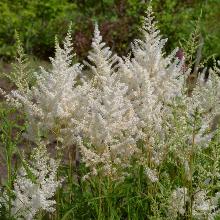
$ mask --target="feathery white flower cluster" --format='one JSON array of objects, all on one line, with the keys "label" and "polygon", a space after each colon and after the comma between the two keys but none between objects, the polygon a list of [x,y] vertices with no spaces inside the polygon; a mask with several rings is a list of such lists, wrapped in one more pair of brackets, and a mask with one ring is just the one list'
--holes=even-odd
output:
[{"label": "feathery white flower cluster", "polygon": [[137,157],[139,161],[145,158],[146,162],[141,161],[141,164],[145,166],[148,170],[148,164],[152,163],[156,166],[158,166],[167,150],[167,142],[166,138],[170,131],[170,119],[173,110],[172,106],[176,99],[182,97],[184,93],[185,79],[189,73],[184,73],[183,69],[184,60],[179,60],[175,56],[178,49],[174,50],[170,55],[166,56],[163,51],[167,39],[162,39],[156,26],[156,21],[154,21],[154,16],[151,7],[149,7],[142,29],[143,38],[135,40],[132,45],[132,56],[120,60],[119,75],[121,81],[128,85],[128,89],[127,96],[131,102],[135,112],[139,119],[137,124],[140,136],[144,143],[144,147],[141,152]]},{"label": "feathery white flower cluster", "polygon": [[[220,83],[218,75],[216,75],[220,73],[220,70],[217,65],[212,69],[210,69],[208,79],[205,79],[205,77],[204,72],[200,74],[195,88],[192,93],[192,96],[187,98],[189,99],[188,104],[189,113],[193,114],[196,110],[201,114],[202,120],[202,124],[199,132],[196,134],[195,141],[198,144],[205,146],[210,142],[218,125],[220,114],[220,101],[219,103],[220,95]],[[220,65],[220,62],[217,63]]]},{"label": "feathery white flower cluster", "polygon": [[92,50],[88,58],[94,65],[87,64],[94,74],[94,78],[91,83],[93,84],[95,88],[90,94],[89,106],[90,110],[89,114],[86,115],[86,120],[87,124],[83,127],[87,127],[87,130],[84,135],[91,140],[91,143],[98,147],[104,145],[121,152],[122,153],[126,153],[124,148],[127,145],[135,145],[135,140],[134,138],[137,132],[136,126],[138,119],[135,114],[131,103],[126,96],[127,86],[119,81],[116,73],[114,69],[117,64],[117,56],[112,56],[112,54],[108,47],[104,47],[105,45],[102,41],[97,25],[96,26],[92,46]]},{"label": "feathery white flower cluster", "polygon": [[14,184],[14,194],[15,198],[12,202],[12,215],[16,217],[16,219],[25,219],[29,220],[34,219],[35,215],[40,211],[44,211],[51,212],[55,211],[54,205],[57,204],[53,198],[57,189],[60,185],[61,181],[57,179],[57,174],[58,164],[55,160],[48,157],[46,147],[44,146],[40,146],[33,150],[32,156],[32,160],[29,164],[24,161],[25,166],[21,168],[17,177]]},{"label": "feathery white flower cluster", "polygon": [[[22,107],[27,117],[28,125],[27,138],[35,142],[39,141],[39,136],[46,144],[61,141],[64,146],[77,146],[81,152],[82,160],[90,171],[85,175],[84,179],[94,176],[107,176],[114,180],[122,180],[130,174],[129,169],[134,161],[139,166],[143,166],[143,172],[152,183],[157,184],[160,180],[162,170],[160,166],[163,161],[167,159],[178,167],[182,167],[184,181],[193,181],[193,169],[192,164],[194,155],[199,152],[213,140],[220,117],[220,82],[216,73],[220,73],[220,69],[216,65],[209,73],[209,78],[205,79],[203,73],[199,74],[199,78],[196,86],[189,97],[187,94],[186,78],[191,70],[184,68],[184,59],[180,60],[176,57],[177,49],[167,56],[163,51],[166,40],[161,38],[150,6],[142,28],[143,38],[133,41],[131,55],[122,58],[112,54],[110,48],[105,46],[96,24],[92,44],[92,48],[84,65],[72,63],[73,53],[71,34],[70,29],[65,39],[63,49],[56,41],[55,58],[50,58],[52,65],[51,70],[42,69],[36,77],[36,84],[30,88],[25,84],[25,89],[18,89],[13,91],[8,96],[0,89],[1,93],[6,96],[7,100],[17,106]],[[40,209],[53,213],[55,201],[52,199],[60,183],[56,178],[58,163],[46,156],[46,148],[40,147],[34,151],[32,163],[22,168],[15,182],[14,188],[15,198],[12,211],[17,218],[33,219]],[[192,201],[193,216],[198,219],[205,217],[211,219],[217,213],[219,193],[211,197],[206,189],[199,189]],[[170,213],[175,219],[186,214],[187,204],[190,200],[189,189],[182,187],[173,191],[170,197]]]},{"label": "feathery white flower cluster", "polygon": [[[156,181],[157,167],[161,162],[168,151],[174,149],[184,165],[188,164],[191,151],[189,146],[209,142],[213,138],[213,133],[207,130],[215,117],[219,114],[219,81],[213,73],[208,81],[200,82],[193,92],[191,97],[186,96],[185,80],[190,70],[186,74],[184,66],[184,59],[180,60],[175,57],[177,50],[175,50],[168,56],[163,52],[166,41],[159,34],[151,7],[150,6],[142,28],[143,38],[135,40],[132,45],[131,55],[123,58],[113,55],[109,48],[105,46],[97,26],[95,28],[92,47],[87,60],[84,64],[90,74],[86,75],[81,64],[72,64],[73,53],[70,30],[65,39],[63,49],[56,42],[56,49],[55,58],[51,58],[52,68],[49,72],[42,68],[40,73],[37,77],[36,84],[25,93],[21,90],[12,91],[11,96],[12,101],[22,104],[28,120],[27,138],[35,141],[40,136],[50,143],[58,139],[62,141],[64,146],[72,146],[76,145],[81,149],[82,159],[91,170],[93,174],[98,174],[96,168],[101,166],[105,170],[112,170],[104,173],[115,173],[115,167],[125,168],[129,166],[129,161],[135,154],[137,162],[142,165],[148,174],[156,173],[151,180]],[[195,112],[199,110],[200,118],[205,119],[195,131],[193,123]],[[217,66],[213,71],[218,72]]]},{"label": "feathery white flower cluster", "polygon": [[[126,96],[128,88],[125,84],[120,82],[117,75],[116,69],[118,65],[118,57],[111,52],[108,47],[105,47],[105,43],[102,42],[102,38],[96,24],[92,46],[92,50],[89,54],[88,59],[90,61],[85,63],[93,73],[93,79],[90,83],[95,87],[89,94],[89,101],[88,105],[90,111],[85,116],[85,123],[83,133],[84,138],[87,138],[94,148],[93,149],[93,154],[97,154],[96,157],[100,159],[94,162],[93,165],[101,161],[105,163],[104,167],[110,169],[109,164],[116,163],[113,161],[119,157],[123,159],[128,158],[136,151],[136,143],[138,131],[137,126],[138,119],[134,111],[131,101]],[[83,159],[86,163],[91,165],[91,156],[88,151],[84,146],[81,146]]]},{"label": "feathery white flower cluster", "polygon": [[36,75],[37,81],[36,85],[24,93],[24,92],[20,90],[12,91],[11,97],[15,99],[22,104],[28,120],[28,126],[27,135],[29,139],[34,141],[40,137],[38,136],[45,137],[48,142],[50,142],[59,137],[66,140],[65,141],[66,146],[69,141],[72,145],[72,137],[70,141],[68,138],[70,135],[64,130],[70,127],[70,124],[72,117],[81,117],[83,99],[79,100],[78,96],[83,97],[85,91],[81,90],[79,85],[77,92],[74,87],[77,81],[77,77],[81,72],[81,65],[77,64],[71,65],[73,56],[70,29],[64,41],[64,48],[62,49],[56,41],[55,58],[50,58],[52,64],[52,68],[49,72],[42,67],[40,73]]},{"label": "feathery white flower cluster", "polygon": [[184,84],[184,77],[182,67],[184,60],[180,61],[175,56],[178,49],[174,50],[169,56],[164,56],[164,46],[167,40],[166,39],[162,39],[156,26],[156,25],[151,7],[150,6],[142,28],[143,40],[137,38],[132,45],[132,49],[133,59],[125,58],[120,69],[121,80],[125,82],[129,85],[129,96],[133,103],[134,108],[140,119],[140,127],[147,129],[147,132],[153,131],[160,131],[161,129],[164,113],[166,113],[166,104],[172,101],[172,99],[182,95],[182,92]]},{"label": "feathery white flower cluster", "polygon": [[186,201],[188,200],[187,189],[188,188],[178,188],[172,192],[170,200],[170,205],[169,214],[175,218],[177,218],[178,213],[182,215],[186,214],[185,213],[185,209]]},{"label": "feathery white flower cluster", "polygon": [[[192,214],[194,218],[200,220],[200,219],[204,219],[213,220],[218,213],[219,215],[218,202],[218,201],[220,197],[219,192],[215,194],[215,196],[214,197],[210,197],[208,196],[206,191],[199,189],[195,194],[193,198],[192,205]],[[169,215],[176,219],[179,213],[183,217],[186,212],[187,203],[189,203],[190,199],[187,188],[177,188],[177,189],[173,191],[170,200]]]}]

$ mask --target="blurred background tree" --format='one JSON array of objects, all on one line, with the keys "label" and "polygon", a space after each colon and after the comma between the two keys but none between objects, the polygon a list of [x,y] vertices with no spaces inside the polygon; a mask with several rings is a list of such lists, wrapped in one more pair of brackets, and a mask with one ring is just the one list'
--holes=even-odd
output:
[{"label": "blurred background tree", "polygon": [[[94,20],[99,23],[100,29],[105,41],[110,45],[115,52],[125,55],[128,50],[130,41],[136,37],[140,36],[139,29],[144,13],[148,5],[149,0],[50,0],[1,0],[0,5],[0,60],[8,61],[14,56],[15,50],[15,30],[19,31],[20,37],[24,44],[24,48],[27,54],[43,60],[48,59],[48,56],[53,56],[54,46],[54,38],[55,34],[61,40],[67,31],[70,20],[73,24],[73,36],[75,49],[80,60],[86,56],[90,46],[93,30]],[[162,35],[169,38],[167,46],[167,51],[171,51],[174,47],[179,46],[179,42],[188,37],[194,28],[195,21],[201,16],[199,24],[202,35],[204,39],[203,57],[207,57],[214,54],[220,59],[220,0],[153,0],[152,3]]]}]

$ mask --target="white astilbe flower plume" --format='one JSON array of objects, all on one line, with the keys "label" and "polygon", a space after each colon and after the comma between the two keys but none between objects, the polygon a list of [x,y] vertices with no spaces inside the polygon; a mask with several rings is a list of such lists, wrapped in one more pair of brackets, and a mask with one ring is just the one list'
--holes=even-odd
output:
[{"label": "white astilbe flower plume", "polygon": [[127,96],[131,102],[138,117],[138,127],[141,138],[144,142],[144,146],[140,155],[137,156],[139,162],[144,163],[139,160],[144,157],[142,155],[144,152],[145,164],[145,169],[150,161],[158,166],[163,156],[167,152],[165,139],[169,130],[170,117],[172,114],[172,110],[171,106],[176,99],[183,96],[185,83],[184,77],[185,78],[187,74],[183,74],[183,68],[182,68],[184,60],[179,60],[175,56],[178,49],[174,50],[170,55],[166,56],[163,51],[166,40],[162,38],[159,34],[151,7],[149,7],[147,13],[142,29],[142,39],[136,39],[132,45],[132,54],[129,56],[119,60],[119,75],[120,81],[125,83],[128,85]]},{"label": "white astilbe flower plume", "polygon": [[[24,112],[27,116],[28,124],[27,137],[35,142],[39,135],[45,137],[46,135],[47,142],[52,142],[59,137],[65,145],[72,144],[72,135],[69,130],[71,122],[72,127],[72,118],[77,119],[82,119],[84,105],[84,101],[86,96],[86,87],[76,86],[77,77],[81,74],[81,64],[72,64],[73,52],[71,34],[71,30],[70,28],[64,42],[64,48],[61,48],[56,41],[55,58],[50,58],[52,66],[51,70],[48,71],[41,67],[41,72],[37,76],[36,84],[29,90],[25,93],[18,90],[11,92],[11,97],[23,105]],[[76,128],[79,123],[75,122]],[[75,132],[78,132],[77,128]]]},{"label": "white astilbe flower plume", "polygon": [[85,61],[84,62],[90,69],[94,75],[95,78],[94,81],[95,82],[99,80],[99,77],[103,76],[107,77],[114,73],[114,70],[117,66],[117,62],[119,58],[116,54],[113,55],[109,47],[106,47],[104,42],[102,42],[102,37],[98,28],[98,24],[96,23],[95,25],[94,36],[92,40],[92,49],[89,53],[88,58],[89,61],[95,65],[91,65],[89,62]]},{"label": "white astilbe flower plume", "polygon": [[144,138],[147,139],[159,133],[163,134],[162,127],[162,123],[166,118],[168,113],[170,112],[167,104],[172,102],[177,97],[182,95],[184,83],[183,68],[182,69],[183,62],[174,57],[178,49],[174,50],[168,57],[163,52],[166,40],[162,39],[156,26],[156,21],[155,23],[151,7],[149,6],[142,30],[143,39],[136,39],[132,45],[132,50],[133,58],[128,57],[120,61],[120,78],[123,82],[127,83],[129,87],[128,92],[128,96],[132,103],[136,112],[139,117],[139,128],[143,129],[145,135]]},{"label": "white astilbe flower plume", "polygon": [[185,213],[186,209],[186,203],[189,199],[188,195],[188,191],[187,188],[184,187],[178,188],[172,192],[170,199],[169,214],[171,218],[172,215],[173,219],[176,219],[178,215],[178,213],[182,215],[182,217]]},{"label": "white astilbe flower plume", "polygon": [[[192,215],[194,219],[199,220],[203,219],[214,220],[215,218],[219,213],[218,205],[218,201],[220,197],[219,192],[218,192],[212,197],[208,196],[208,195],[207,191],[201,189],[197,189],[193,197],[192,204]],[[172,193],[170,197],[169,206],[168,211],[169,209],[169,217],[171,217],[175,220],[179,215],[184,216],[186,213],[187,209],[187,205],[190,201],[189,192],[186,188],[176,188]]]},{"label": "white astilbe flower plume", "polygon": [[[138,120],[134,111],[131,103],[127,97],[126,99],[127,86],[119,81],[116,74],[117,72],[116,68],[118,59],[117,56],[112,54],[108,47],[105,47],[105,43],[102,42],[102,38],[96,24],[92,46],[92,50],[89,54],[88,59],[90,63],[85,62],[94,75],[92,82],[94,89],[89,95],[89,106],[90,110],[85,118],[85,124],[83,134],[84,137],[89,139],[89,140],[94,147],[94,153],[100,154],[104,153],[108,148],[112,154],[116,155],[120,154],[122,158],[128,157],[134,153],[135,149],[135,144],[137,132],[137,128],[136,125]],[[85,161],[90,160],[85,158],[90,155],[82,148],[82,153]]]},{"label": "white astilbe flower plume", "polygon": [[[182,94],[183,81],[182,72],[182,65],[184,60],[180,61],[174,58],[178,49],[175,49],[169,56],[165,56],[164,52],[163,52],[165,44],[167,40],[166,39],[162,39],[156,26],[156,22],[154,21],[154,17],[151,6],[149,7],[147,12],[147,16],[145,17],[144,22],[142,29],[141,28],[143,37],[142,39],[137,39],[133,42],[132,47],[132,52],[134,56],[133,61],[138,63],[142,67],[144,71],[132,74],[139,74],[139,84],[143,79],[144,75],[148,75],[148,77],[152,84],[155,93],[161,101],[166,102],[172,98]],[[144,85],[141,86],[144,87]]]},{"label": "white astilbe flower plume", "polygon": [[[213,136],[219,124],[220,120],[219,121],[220,115],[220,84],[218,75],[220,72],[219,66],[215,65],[215,67],[209,71],[209,76],[207,80],[204,73],[206,69],[199,75],[196,86],[192,92],[191,97],[188,97],[187,100],[188,114],[191,115],[196,111],[199,113],[202,121],[202,123],[198,132],[195,137],[195,143],[205,147],[209,143]],[[217,63],[220,64],[220,62]]]},{"label": "white astilbe flower plume", "polygon": [[34,219],[35,215],[40,211],[53,212],[55,211],[54,205],[57,204],[53,198],[57,189],[60,185],[61,181],[57,179],[57,175],[58,163],[53,159],[49,158],[48,153],[45,146],[39,146],[33,150],[32,157],[32,161],[28,163],[24,161],[26,165],[21,168],[16,178],[14,185],[14,194],[15,198],[12,202],[12,215],[16,217],[16,219],[25,219],[29,220]]},{"label": "white astilbe flower plume", "polygon": [[192,213],[195,219],[210,219],[208,220],[214,219],[214,211],[216,207],[217,209],[217,204],[213,202],[213,199],[212,199],[207,196],[207,192],[203,190],[198,190],[195,194],[193,205],[192,207],[193,213]]}]

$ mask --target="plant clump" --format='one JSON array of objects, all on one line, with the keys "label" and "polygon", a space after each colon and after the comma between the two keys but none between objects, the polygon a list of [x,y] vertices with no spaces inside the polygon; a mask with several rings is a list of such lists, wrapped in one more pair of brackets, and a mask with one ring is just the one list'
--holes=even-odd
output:
[{"label": "plant clump", "polygon": [[[120,57],[112,52],[103,41],[96,23],[90,52],[83,64],[73,62],[74,55],[70,28],[61,48],[56,39],[55,58],[50,58],[52,67],[48,70],[41,68],[39,73],[34,73],[35,79],[34,85],[22,85],[20,80],[25,74],[23,70],[17,73],[22,75],[14,78],[17,88],[8,94],[1,90],[9,103],[25,114],[27,127],[23,136],[37,146],[32,153],[32,161],[23,160],[22,167],[13,181],[11,192],[5,191],[7,196],[0,197],[0,209],[7,209],[10,217],[29,219],[48,217],[80,219],[82,215],[86,219],[214,219],[219,215],[220,159],[220,136],[219,121],[220,109],[219,102],[220,96],[219,63],[209,70],[208,79],[205,74],[206,69],[198,73],[198,80],[189,95],[187,82],[190,76],[191,68],[185,66],[186,58],[177,56],[178,48],[168,55],[163,51],[167,40],[162,38],[156,24],[151,6],[149,7],[141,29],[142,37],[132,42],[132,49],[126,57]],[[48,157],[49,146],[53,148],[57,159]],[[20,59],[19,65],[24,65]]]}]

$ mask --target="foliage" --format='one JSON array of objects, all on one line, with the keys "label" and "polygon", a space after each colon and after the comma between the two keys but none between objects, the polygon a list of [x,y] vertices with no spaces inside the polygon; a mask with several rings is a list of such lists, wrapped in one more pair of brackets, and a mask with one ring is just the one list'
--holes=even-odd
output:
[{"label": "foliage", "polygon": [[11,45],[15,42],[14,37],[14,33],[16,29],[20,34],[21,39],[24,43],[24,47],[27,52],[37,55],[41,54],[41,57],[51,53],[53,48],[54,40],[54,35],[59,34],[61,37],[66,31],[65,27],[67,27],[70,20],[76,20],[73,12],[77,6],[73,3],[67,4],[67,1],[63,1],[63,4],[60,4],[60,1],[56,0],[44,1],[39,1],[35,0],[29,1],[10,1],[4,0],[0,2],[1,26],[1,30],[0,34],[1,44],[1,49],[0,54],[6,56],[12,57],[14,49]]},{"label": "foliage", "polygon": [[[15,29],[19,32],[24,43],[25,51],[29,54],[45,59],[53,54],[53,47],[54,43],[53,36],[57,35],[59,39],[62,39],[71,20],[73,23],[73,30],[74,42],[78,42],[74,46],[81,60],[86,57],[89,47],[91,39],[92,25],[95,19],[99,23],[101,31],[107,42],[117,53],[124,54],[128,52],[127,48],[128,44],[139,32],[138,28],[141,22],[140,15],[144,15],[148,1],[130,0],[100,0],[95,3],[91,0],[86,1],[50,0],[37,1],[39,0],[20,1],[2,0],[0,4],[0,22],[1,26],[0,33],[0,56],[4,59],[14,57]],[[179,41],[187,38],[193,29],[193,23],[201,16],[200,28],[205,42],[203,53],[206,58],[215,53],[219,58],[219,44],[220,28],[218,21],[220,5],[218,0],[186,0],[182,1],[174,0],[155,0],[152,4],[158,20],[160,24],[159,27],[165,37],[169,37],[169,41],[165,48],[169,51],[179,45]]]}]

